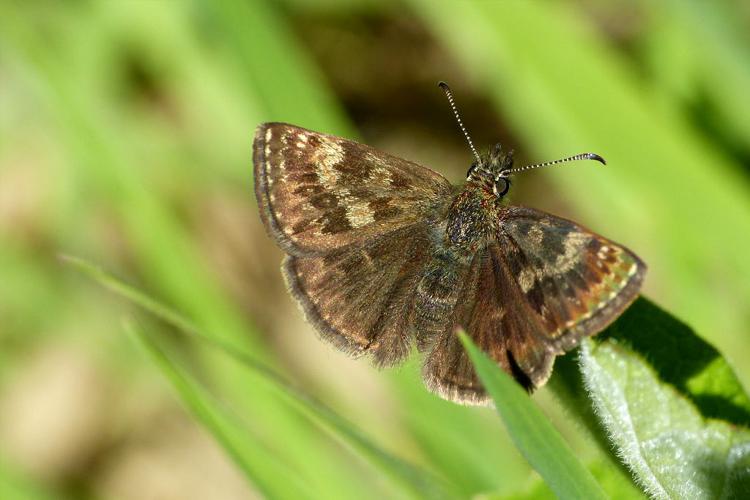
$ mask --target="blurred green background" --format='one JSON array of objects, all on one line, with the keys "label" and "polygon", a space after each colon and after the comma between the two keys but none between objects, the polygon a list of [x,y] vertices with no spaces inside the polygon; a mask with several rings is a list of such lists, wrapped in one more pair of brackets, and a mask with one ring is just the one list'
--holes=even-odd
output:
[{"label": "blurred green background", "polygon": [[[436,81],[448,80],[475,143],[482,147],[498,141],[516,149],[519,163],[547,160],[591,149],[609,160],[606,169],[585,164],[527,174],[515,183],[511,199],[576,220],[636,251],[650,266],[644,293],[693,327],[728,358],[747,388],[750,376],[750,224],[750,7],[744,2],[710,3],[694,0],[615,2],[599,0],[559,1],[324,0],[82,1],[70,2],[4,2],[0,7],[0,498],[215,498],[292,497],[292,482],[312,498],[381,498],[394,493],[380,470],[312,424],[260,380],[228,364],[222,355],[184,346],[186,358],[243,420],[248,436],[259,448],[256,480],[248,481],[180,404],[161,374],[120,326],[132,310],[59,260],[61,252],[88,258],[189,316],[205,329],[249,350],[360,427],[368,436],[393,453],[452,480],[466,497],[483,491],[504,499],[548,495],[490,410],[457,407],[425,392],[419,380],[417,358],[401,369],[378,372],[365,361],[353,361],[318,340],[285,291],[278,267],[282,254],[262,230],[252,189],[251,145],[254,128],[262,121],[283,121],[356,139],[436,169],[453,181],[461,180],[472,159]],[[563,414],[548,388],[534,396],[594,472],[610,466],[581,427]]]}]

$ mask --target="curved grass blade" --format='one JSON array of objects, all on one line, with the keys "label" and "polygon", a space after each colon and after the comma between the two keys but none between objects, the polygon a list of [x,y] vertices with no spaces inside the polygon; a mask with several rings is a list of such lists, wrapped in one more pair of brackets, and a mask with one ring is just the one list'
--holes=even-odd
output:
[{"label": "curved grass blade", "polygon": [[126,321],[125,330],[136,339],[168,380],[192,414],[213,436],[256,489],[265,496],[272,498],[287,497],[304,498],[311,488],[303,482],[293,468],[280,462],[274,453],[263,446],[256,437],[249,437],[247,428],[237,426],[211,399],[199,385],[180,369],[174,361],[159,347],[157,343],[131,322]]},{"label": "curved grass blade", "polygon": [[80,258],[64,256],[65,260],[96,281],[189,336],[221,350],[246,368],[253,371],[277,389],[279,394],[295,405],[303,414],[328,430],[333,436],[352,448],[383,472],[389,475],[407,497],[420,497],[443,498],[453,496],[453,488],[441,478],[402,460],[385,451],[373,442],[354,425],[322,403],[291,384],[271,368],[235,347],[203,333],[189,321],[174,311],[118,280],[98,267]]},{"label": "curved grass blade", "polygon": [[607,497],[591,474],[578,460],[570,448],[550,422],[533,403],[525,391],[472,343],[470,338],[464,333],[460,331],[459,336],[471,359],[484,386],[493,398],[498,412],[507,427],[512,439],[524,457],[541,476],[559,498],[580,499],[603,499]]},{"label": "curved grass blade", "polygon": [[[141,143],[140,117],[131,116],[132,102],[114,97],[113,87],[93,85],[97,82],[118,82],[114,75],[105,75],[89,62],[95,60],[115,64],[140,55],[156,56],[178,74],[184,71],[200,79],[189,64],[176,71],[166,46],[179,47],[163,24],[149,42],[138,34],[160,26],[154,23],[129,23],[138,27],[137,31],[120,31],[116,13],[100,2],[82,4],[66,14],[55,10],[42,17],[33,15],[37,10],[8,5],[0,19],[0,45],[12,64],[35,83],[28,94],[48,111],[41,120],[59,134],[62,157],[69,156],[50,183],[64,178],[65,198],[77,200],[67,203],[60,215],[53,238],[60,247],[78,247],[92,242],[79,236],[93,229],[80,224],[94,209],[91,201],[106,200],[106,213],[122,231],[123,240],[132,253],[132,262],[154,291],[190,316],[208,332],[224,335],[224,339],[245,346],[272,364],[276,361],[262,336],[227,297],[217,277],[209,272],[194,235],[185,226],[187,220],[177,217],[163,193],[154,193],[153,169],[137,167],[148,164],[151,144]],[[360,464],[344,458],[336,448],[321,446],[321,433],[315,426],[292,410],[265,385],[248,383],[246,371],[216,352],[206,351],[202,362],[210,376],[246,414],[253,414],[254,423],[280,444],[275,451],[296,467],[323,497],[348,498],[361,493]],[[164,6],[160,15],[166,15],[195,40],[194,19],[187,4],[175,3],[171,17]],[[144,2],[140,8],[122,8],[148,16],[153,13],[149,6],[158,2]],[[41,32],[56,33],[57,43],[52,51]],[[174,135],[178,142],[171,142],[177,155],[184,154],[183,140]],[[229,74],[205,60],[226,84]],[[137,51],[124,50],[123,40],[134,43]],[[225,97],[234,106],[245,99]],[[223,86],[226,95],[234,93],[232,85]],[[292,439],[298,446],[282,446]],[[205,116],[206,111],[186,106]],[[75,193],[86,192],[85,198],[76,197]],[[249,140],[243,131],[240,141]]]}]

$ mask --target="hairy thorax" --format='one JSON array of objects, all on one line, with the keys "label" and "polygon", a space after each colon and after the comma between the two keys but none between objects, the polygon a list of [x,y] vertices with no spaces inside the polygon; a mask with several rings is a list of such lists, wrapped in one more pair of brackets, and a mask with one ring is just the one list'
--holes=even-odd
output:
[{"label": "hairy thorax", "polygon": [[455,197],[448,211],[446,230],[446,242],[448,246],[466,252],[474,252],[485,245],[488,240],[498,233],[499,213],[501,209],[500,199],[494,195],[491,189],[484,185],[469,181]]}]

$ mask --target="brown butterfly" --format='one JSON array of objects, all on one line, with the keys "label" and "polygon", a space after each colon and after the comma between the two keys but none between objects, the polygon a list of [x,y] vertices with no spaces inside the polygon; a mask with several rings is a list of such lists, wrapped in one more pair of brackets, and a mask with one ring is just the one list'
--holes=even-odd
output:
[{"label": "brown butterfly", "polygon": [[488,399],[455,332],[458,327],[465,329],[477,345],[529,391],[547,382],[555,357],[575,347],[581,338],[596,334],[610,324],[637,296],[647,267],[633,252],[571,221],[529,208],[503,204],[512,175],[523,170],[579,159],[605,160],[591,153],[515,169],[511,152],[504,153],[499,144],[482,156],[477,153],[459,117],[449,87],[440,82],[475,157],[463,186],[454,186],[433,170],[352,141],[282,123],[264,123],[257,128],[254,144],[255,190],[265,228],[287,254],[282,267],[289,289],[321,336],[352,356],[370,354],[378,367],[397,365],[407,357],[413,343],[426,354],[422,376],[428,388],[443,397],[463,404],[486,404]]}]

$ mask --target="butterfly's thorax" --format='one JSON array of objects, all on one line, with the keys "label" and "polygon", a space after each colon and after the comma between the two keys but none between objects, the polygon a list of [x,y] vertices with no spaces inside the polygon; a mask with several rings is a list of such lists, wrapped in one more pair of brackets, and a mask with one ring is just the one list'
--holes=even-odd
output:
[{"label": "butterfly's thorax", "polygon": [[498,197],[484,183],[469,181],[455,197],[448,212],[445,236],[447,245],[468,252],[473,252],[482,247],[491,235],[496,234],[500,204]]}]

